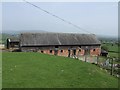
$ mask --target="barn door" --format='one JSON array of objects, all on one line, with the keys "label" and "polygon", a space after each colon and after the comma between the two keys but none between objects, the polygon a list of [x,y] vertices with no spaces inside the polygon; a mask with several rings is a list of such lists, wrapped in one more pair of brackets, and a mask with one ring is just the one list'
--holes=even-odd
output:
[{"label": "barn door", "polygon": [[69,58],[71,53],[70,52],[70,48],[68,51],[68,56]]},{"label": "barn door", "polygon": [[76,49],[73,50],[73,54],[75,57],[76,53]]},{"label": "barn door", "polygon": [[55,46],[54,55],[58,55],[58,46]]},{"label": "barn door", "polygon": [[90,55],[90,50],[89,49],[85,49],[85,55]]},{"label": "barn door", "polygon": [[54,50],[54,55],[58,55],[58,50]]}]

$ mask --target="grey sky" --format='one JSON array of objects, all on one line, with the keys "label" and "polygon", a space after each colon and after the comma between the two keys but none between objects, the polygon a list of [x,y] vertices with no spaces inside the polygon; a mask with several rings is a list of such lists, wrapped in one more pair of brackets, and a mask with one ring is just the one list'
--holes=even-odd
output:
[{"label": "grey sky", "polygon": [[[31,2],[34,4],[58,16],[75,24],[83,28],[92,33],[103,35],[116,36],[117,36],[118,32],[118,3],[116,2],[74,2],[55,2],[48,2],[42,3],[44,2],[37,2],[39,3]],[[58,19],[53,17],[38,9],[26,3],[20,2],[6,2],[8,3],[3,3],[2,10],[3,11],[2,16],[3,20],[2,25],[3,30],[10,30],[14,31],[25,30],[42,30],[56,32],[66,32],[83,33],[87,33],[85,32],[80,30]]]}]

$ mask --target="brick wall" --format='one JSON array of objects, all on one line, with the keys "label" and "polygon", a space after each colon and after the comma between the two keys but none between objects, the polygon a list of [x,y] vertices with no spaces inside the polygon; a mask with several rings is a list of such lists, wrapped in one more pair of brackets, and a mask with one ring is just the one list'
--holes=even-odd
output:
[{"label": "brick wall", "polygon": [[[68,57],[69,51],[67,51],[71,48],[70,52],[70,56],[73,56],[73,49],[77,50],[76,51],[76,55],[77,57],[82,56],[85,54],[85,46],[80,48],[81,47],[75,46],[70,47],[72,46],[59,46],[57,49],[57,55],[59,56],[63,56]],[[21,49],[24,51],[33,51],[31,50],[36,51],[42,53],[53,55],[55,54],[55,47],[53,46],[54,47],[50,46],[48,47],[25,47]],[[90,54],[92,56],[96,56],[100,54],[100,49],[101,51],[100,46],[95,47],[97,46],[94,47],[92,46],[93,47],[89,46],[91,47],[88,46],[88,47],[90,51],[89,55]]]},{"label": "brick wall", "polygon": [[100,53],[101,49],[99,48],[95,48],[90,50],[90,55],[97,56],[95,55],[100,55]]}]

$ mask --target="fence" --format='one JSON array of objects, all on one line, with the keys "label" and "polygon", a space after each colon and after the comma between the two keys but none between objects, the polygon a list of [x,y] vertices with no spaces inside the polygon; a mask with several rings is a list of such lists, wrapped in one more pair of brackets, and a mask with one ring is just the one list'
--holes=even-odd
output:
[{"label": "fence", "polygon": [[105,57],[97,56],[93,56],[87,55],[85,56],[79,56],[78,59],[79,60],[85,61],[86,62],[95,64],[101,68],[106,70],[109,74],[117,77],[120,77],[120,59],[118,58]]}]

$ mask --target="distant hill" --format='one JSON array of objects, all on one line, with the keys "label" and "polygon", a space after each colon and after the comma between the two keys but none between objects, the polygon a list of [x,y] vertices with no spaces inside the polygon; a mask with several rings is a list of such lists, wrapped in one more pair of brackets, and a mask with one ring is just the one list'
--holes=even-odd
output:
[{"label": "distant hill", "polygon": [[96,35],[97,37],[100,41],[111,42],[118,42],[118,37],[112,36],[108,36],[100,35]]}]

